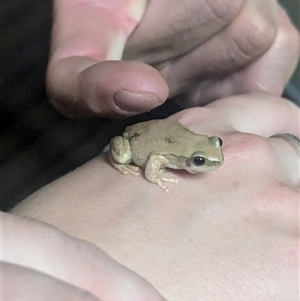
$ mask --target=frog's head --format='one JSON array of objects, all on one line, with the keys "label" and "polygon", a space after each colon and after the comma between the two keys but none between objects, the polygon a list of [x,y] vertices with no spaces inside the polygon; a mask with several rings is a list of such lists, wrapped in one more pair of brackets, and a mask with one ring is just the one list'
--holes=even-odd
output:
[{"label": "frog's head", "polygon": [[185,168],[188,172],[193,173],[212,171],[220,167],[224,160],[222,150],[221,148],[222,144],[222,140],[218,137],[215,136],[211,137],[207,137],[206,143],[203,143],[199,149],[192,153],[192,155],[186,160],[185,164]]}]

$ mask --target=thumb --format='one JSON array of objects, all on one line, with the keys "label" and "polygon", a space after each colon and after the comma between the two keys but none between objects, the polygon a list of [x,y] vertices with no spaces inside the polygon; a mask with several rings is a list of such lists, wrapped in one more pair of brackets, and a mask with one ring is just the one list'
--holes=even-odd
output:
[{"label": "thumb", "polygon": [[120,61],[127,39],[140,22],[147,7],[148,0],[110,0],[93,1],[55,0],[54,5],[54,17],[50,58],[47,75],[47,88],[51,103],[65,116],[78,118],[93,115],[117,118],[130,116],[151,110],[164,102],[168,95],[168,86],[162,77],[154,68],[142,63]]},{"label": "thumb", "polygon": [[139,62],[117,61],[104,61],[100,62],[90,58],[84,57],[73,57],[63,59],[49,66],[47,84],[50,100],[56,109],[64,115],[68,117],[78,118],[96,115],[105,117],[118,118],[127,117],[149,111],[160,105],[167,99],[169,91],[168,85],[157,70],[150,66]]}]

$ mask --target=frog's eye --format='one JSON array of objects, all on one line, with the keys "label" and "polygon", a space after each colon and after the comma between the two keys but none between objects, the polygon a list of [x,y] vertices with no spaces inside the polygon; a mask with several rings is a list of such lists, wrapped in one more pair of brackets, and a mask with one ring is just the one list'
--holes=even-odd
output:
[{"label": "frog's eye", "polygon": [[200,166],[204,165],[206,161],[204,157],[200,156],[196,156],[192,158],[192,161],[195,166]]},{"label": "frog's eye", "polygon": [[223,143],[222,139],[218,137],[220,145],[221,147],[223,144]]}]

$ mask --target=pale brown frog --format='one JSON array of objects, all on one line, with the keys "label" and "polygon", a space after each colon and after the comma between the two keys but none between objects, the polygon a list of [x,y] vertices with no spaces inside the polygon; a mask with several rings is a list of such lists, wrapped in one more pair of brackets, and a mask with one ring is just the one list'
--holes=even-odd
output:
[{"label": "pale brown frog", "polygon": [[221,166],[223,162],[223,154],[221,149],[222,141],[220,138],[215,136],[211,137],[197,134],[191,131],[179,122],[168,120],[153,120],[140,123],[127,127],[122,136],[115,137],[111,140],[109,153],[111,164],[123,174],[131,174],[136,176],[140,167],[145,168],[145,178],[149,181],[157,184],[167,192],[168,188],[162,182],[171,182],[178,183],[178,179],[172,178],[166,178],[161,175],[165,168],[178,169],[184,169],[191,173],[205,172],[214,170]]}]

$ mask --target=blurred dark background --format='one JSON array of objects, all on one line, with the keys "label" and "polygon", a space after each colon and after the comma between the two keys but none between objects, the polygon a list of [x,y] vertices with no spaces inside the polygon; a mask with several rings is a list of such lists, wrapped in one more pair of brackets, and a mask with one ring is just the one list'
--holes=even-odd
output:
[{"label": "blurred dark background", "polygon": [[[99,154],[112,137],[121,133],[126,126],[141,120],[165,117],[179,110],[176,106],[167,104],[149,114],[144,115],[124,121],[111,121],[106,119],[70,120],[63,117],[56,112],[47,101],[44,85],[46,67],[48,56],[52,15],[52,0],[1,0],[1,62],[0,85],[1,89],[0,114],[0,202],[2,210],[8,210],[23,199],[39,188],[72,170]],[[299,0],[288,0],[283,3],[290,11],[299,29]],[[300,89],[300,68],[298,68],[287,92],[292,97],[298,97],[296,88]]]}]

